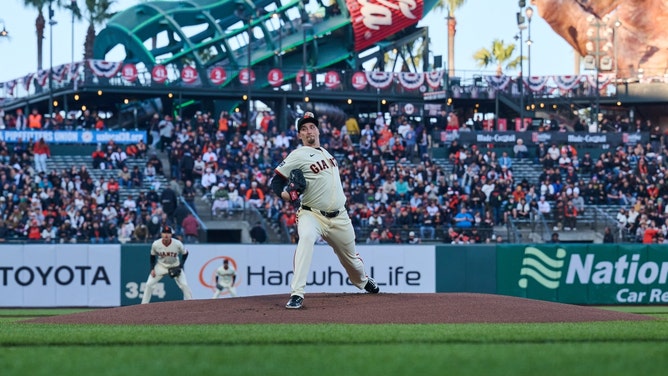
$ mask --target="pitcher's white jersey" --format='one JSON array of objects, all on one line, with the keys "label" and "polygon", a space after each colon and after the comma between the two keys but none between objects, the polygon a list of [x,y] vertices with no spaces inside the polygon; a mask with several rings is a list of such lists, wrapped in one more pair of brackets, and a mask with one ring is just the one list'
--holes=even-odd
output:
[{"label": "pitcher's white jersey", "polygon": [[184,255],[188,253],[181,241],[172,238],[170,244],[166,246],[163,244],[162,239],[155,240],[152,245],[151,250],[151,255],[157,256],[157,264],[167,268],[179,266],[180,262],[179,255]]},{"label": "pitcher's white jersey", "polygon": [[321,147],[317,148],[313,148],[308,146],[303,146],[294,150],[276,167],[275,171],[284,177],[288,178],[292,169],[301,169],[307,182],[307,188],[303,194],[301,200],[302,204],[319,210],[328,211],[340,210],[344,208],[346,198],[342,188],[339,169],[337,161],[328,151]]}]

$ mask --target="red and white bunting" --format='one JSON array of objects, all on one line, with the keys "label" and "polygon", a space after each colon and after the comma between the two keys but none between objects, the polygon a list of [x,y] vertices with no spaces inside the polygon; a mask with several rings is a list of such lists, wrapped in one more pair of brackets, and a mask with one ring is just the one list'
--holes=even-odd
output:
[{"label": "red and white bunting", "polygon": [[495,75],[487,75],[489,76],[485,76],[485,79],[489,85],[493,88],[497,90],[505,90],[508,85],[509,85],[511,81],[511,77],[503,75],[499,76]]},{"label": "red and white bunting", "polygon": [[570,75],[558,76],[554,75],[556,76],[552,76],[552,79],[558,88],[562,90],[570,90],[576,87],[582,80],[583,76],[581,75]]},{"label": "red and white bunting", "polygon": [[29,91],[34,75],[34,73],[30,73],[22,78],[22,80],[23,86],[26,91]]},{"label": "red and white bunting", "polygon": [[17,80],[11,80],[13,81],[8,81],[5,86],[7,90],[8,95],[13,96],[14,94],[14,88],[15,88],[17,84]]},{"label": "red and white bunting", "polygon": [[440,88],[443,82],[443,78],[444,72],[443,70],[440,70],[436,71],[426,72],[425,77],[428,85],[433,89],[437,89]]},{"label": "red and white bunting", "polygon": [[418,72],[401,72],[397,74],[399,82],[404,88],[410,90],[414,90],[420,88],[424,83],[424,73]]},{"label": "red and white bunting", "polygon": [[[612,80],[613,79],[611,75],[605,74],[599,74],[598,77],[598,88],[601,89],[607,86]],[[597,84],[596,79],[596,75],[587,75],[586,79],[588,83],[591,87],[596,87]]]},{"label": "red and white bunting", "polygon": [[114,76],[121,70],[123,63],[121,62],[110,62],[102,60],[91,59],[87,61],[89,67],[96,76],[110,78]]},{"label": "red and white bunting", "polygon": [[284,75],[281,69],[276,68],[269,70],[267,77],[269,84],[273,87],[278,87],[282,85],[284,79]]},{"label": "red and white bunting", "polygon": [[52,73],[52,78],[54,81],[59,83],[63,81],[67,75],[69,65],[67,64],[63,64],[53,68]]},{"label": "red and white bunting", "polygon": [[366,78],[368,83],[373,87],[379,89],[384,89],[388,87],[392,84],[394,77],[394,73],[392,72],[370,71],[372,72],[366,72]]},{"label": "red and white bunting", "polygon": [[45,69],[44,69],[37,72],[37,78],[36,76],[37,82],[37,84],[43,87],[47,84],[48,81],[49,71]]},{"label": "red and white bunting", "polygon": [[526,85],[530,90],[534,92],[538,92],[542,90],[547,84],[549,77],[550,76],[532,76],[530,77],[526,77],[522,80],[524,80],[525,87]]}]

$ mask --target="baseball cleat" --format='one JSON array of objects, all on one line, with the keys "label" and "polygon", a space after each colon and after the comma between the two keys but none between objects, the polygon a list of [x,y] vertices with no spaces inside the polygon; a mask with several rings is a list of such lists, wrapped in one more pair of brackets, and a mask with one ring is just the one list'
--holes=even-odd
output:
[{"label": "baseball cleat", "polygon": [[303,297],[301,297],[297,295],[292,295],[290,299],[286,305],[286,308],[291,309],[300,309],[302,306],[303,301]]},{"label": "baseball cleat", "polygon": [[375,294],[379,292],[379,288],[375,281],[371,278],[369,277],[367,282],[365,286],[364,287],[365,290],[370,293]]}]

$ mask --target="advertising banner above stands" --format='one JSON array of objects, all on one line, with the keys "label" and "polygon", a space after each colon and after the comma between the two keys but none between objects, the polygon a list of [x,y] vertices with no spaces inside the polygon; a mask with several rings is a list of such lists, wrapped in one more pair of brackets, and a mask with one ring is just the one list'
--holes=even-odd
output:
[{"label": "advertising banner above stands", "polygon": [[24,131],[10,130],[2,130],[0,133],[0,140],[10,143],[16,142],[19,140],[26,142],[31,140],[35,141],[43,138],[47,144],[95,144],[100,143],[105,144],[112,140],[118,144],[134,144],[141,140],[146,141],[146,131],[75,131],[59,130],[55,131],[49,130],[28,130]]},{"label": "advertising banner above stands", "polygon": [[649,132],[635,133],[601,133],[571,132],[447,132],[443,131],[441,134],[441,140],[449,140],[458,139],[460,144],[494,144],[500,146],[510,146],[515,145],[518,139],[522,139],[528,147],[535,146],[541,142],[549,145],[554,144],[561,145],[565,144],[574,145],[579,145],[583,147],[589,146],[614,148],[620,145],[629,145],[644,144],[649,142]]}]

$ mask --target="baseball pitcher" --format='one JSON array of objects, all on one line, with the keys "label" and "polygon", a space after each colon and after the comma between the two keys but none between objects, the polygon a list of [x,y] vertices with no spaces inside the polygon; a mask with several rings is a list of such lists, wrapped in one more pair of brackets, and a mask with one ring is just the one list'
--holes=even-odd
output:
[{"label": "baseball pitcher", "polygon": [[302,307],[307,280],[316,240],[321,237],[332,247],[346,271],[351,282],[359,288],[371,293],[378,293],[379,289],[374,280],[366,275],[363,263],[355,249],[355,232],[345,207],[346,198],[343,190],[337,161],[329,152],[320,146],[318,122],[313,113],[307,111],[297,124],[298,136],[304,145],[292,151],[276,168],[271,183],[272,191],[285,200],[300,206],[297,215],[297,228],[299,239],[294,257],[294,272],[291,283],[291,296],[285,308],[298,309]]},{"label": "baseball pitcher", "polygon": [[233,266],[230,265],[228,259],[224,259],[223,264],[216,271],[216,290],[213,296],[213,300],[217,298],[227,289],[231,297],[237,297],[236,288],[234,285],[236,278],[236,271]]},{"label": "baseball pitcher", "polygon": [[192,293],[187,281],[183,267],[188,256],[188,252],[181,241],[172,238],[173,232],[169,226],[164,226],[161,231],[161,239],[154,241],[151,248],[150,259],[151,271],[147,280],[141,303],[148,304],[152,296],[152,292],[155,285],[166,275],[174,279],[179,288],[183,291],[184,296],[184,300],[192,299]]}]

